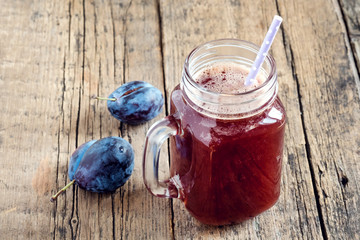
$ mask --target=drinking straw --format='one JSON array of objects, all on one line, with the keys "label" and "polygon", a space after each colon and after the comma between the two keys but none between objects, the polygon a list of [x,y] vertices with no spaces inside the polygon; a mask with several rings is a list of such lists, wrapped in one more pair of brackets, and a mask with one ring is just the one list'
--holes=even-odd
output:
[{"label": "drinking straw", "polygon": [[271,45],[282,22],[283,19],[279,16],[275,15],[267,33],[258,53],[255,60],[245,81],[245,86],[247,86],[251,85],[254,81],[267,55]]}]

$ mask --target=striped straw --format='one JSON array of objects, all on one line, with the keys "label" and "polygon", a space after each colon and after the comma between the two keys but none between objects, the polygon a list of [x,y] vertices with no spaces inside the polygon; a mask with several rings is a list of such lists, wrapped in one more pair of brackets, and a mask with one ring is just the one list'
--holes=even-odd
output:
[{"label": "striped straw", "polygon": [[255,60],[245,81],[245,86],[247,86],[251,85],[254,81],[267,55],[271,45],[281,24],[283,19],[279,16],[275,15],[267,33],[259,51]]}]

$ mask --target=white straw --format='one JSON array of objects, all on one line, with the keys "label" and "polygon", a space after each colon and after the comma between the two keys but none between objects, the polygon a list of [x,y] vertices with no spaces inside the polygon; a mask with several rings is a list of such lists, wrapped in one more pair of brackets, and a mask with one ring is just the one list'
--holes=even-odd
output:
[{"label": "white straw", "polygon": [[267,33],[255,60],[245,81],[245,86],[249,86],[250,85],[254,82],[257,75],[267,55],[273,41],[274,41],[277,31],[278,31],[283,19],[279,16],[275,15]]}]

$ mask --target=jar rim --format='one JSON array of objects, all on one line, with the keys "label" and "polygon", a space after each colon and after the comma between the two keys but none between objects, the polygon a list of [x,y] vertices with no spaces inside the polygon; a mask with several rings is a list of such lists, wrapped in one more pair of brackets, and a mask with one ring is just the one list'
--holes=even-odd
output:
[{"label": "jar rim", "polygon": [[195,81],[193,77],[190,73],[190,63],[193,57],[198,51],[207,46],[223,46],[231,44],[235,46],[246,46],[254,51],[258,52],[260,48],[259,46],[253,43],[247,41],[234,38],[225,38],[221,39],[218,39],[207,42],[197,46],[190,53],[185,60],[184,67],[184,71],[190,81],[189,82],[192,86],[205,92],[212,95],[219,96],[243,96],[257,91],[267,85],[276,75],[276,64],[275,60],[269,52],[267,55],[264,62],[268,61],[270,65],[270,71],[264,82],[258,86],[250,90],[245,92],[234,93],[228,94],[230,93],[221,93],[210,91],[199,84]]}]

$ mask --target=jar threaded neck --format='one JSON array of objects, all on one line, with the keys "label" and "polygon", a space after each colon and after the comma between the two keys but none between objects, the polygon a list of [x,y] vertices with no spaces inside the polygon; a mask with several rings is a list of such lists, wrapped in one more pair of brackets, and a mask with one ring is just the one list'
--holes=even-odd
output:
[{"label": "jar threaded neck", "polygon": [[241,65],[246,68],[250,68],[256,57],[260,47],[245,41],[234,39],[222,39],[206,43],[194,49],[185,60],[182,80],[180,86],[184,93],[184,97],[194,109],[206,115],[226,119],[247,117],[263,111],[276,97],[278,87],[275,61],[272,56],[268,54],[262,67],[260,72],[267,79],[259,86],[247,91],[238,93],[222,93],[210,91],[197,82],[195,78],[198,73],[215,63],[221,63],[226,64],[233,63]]}]

